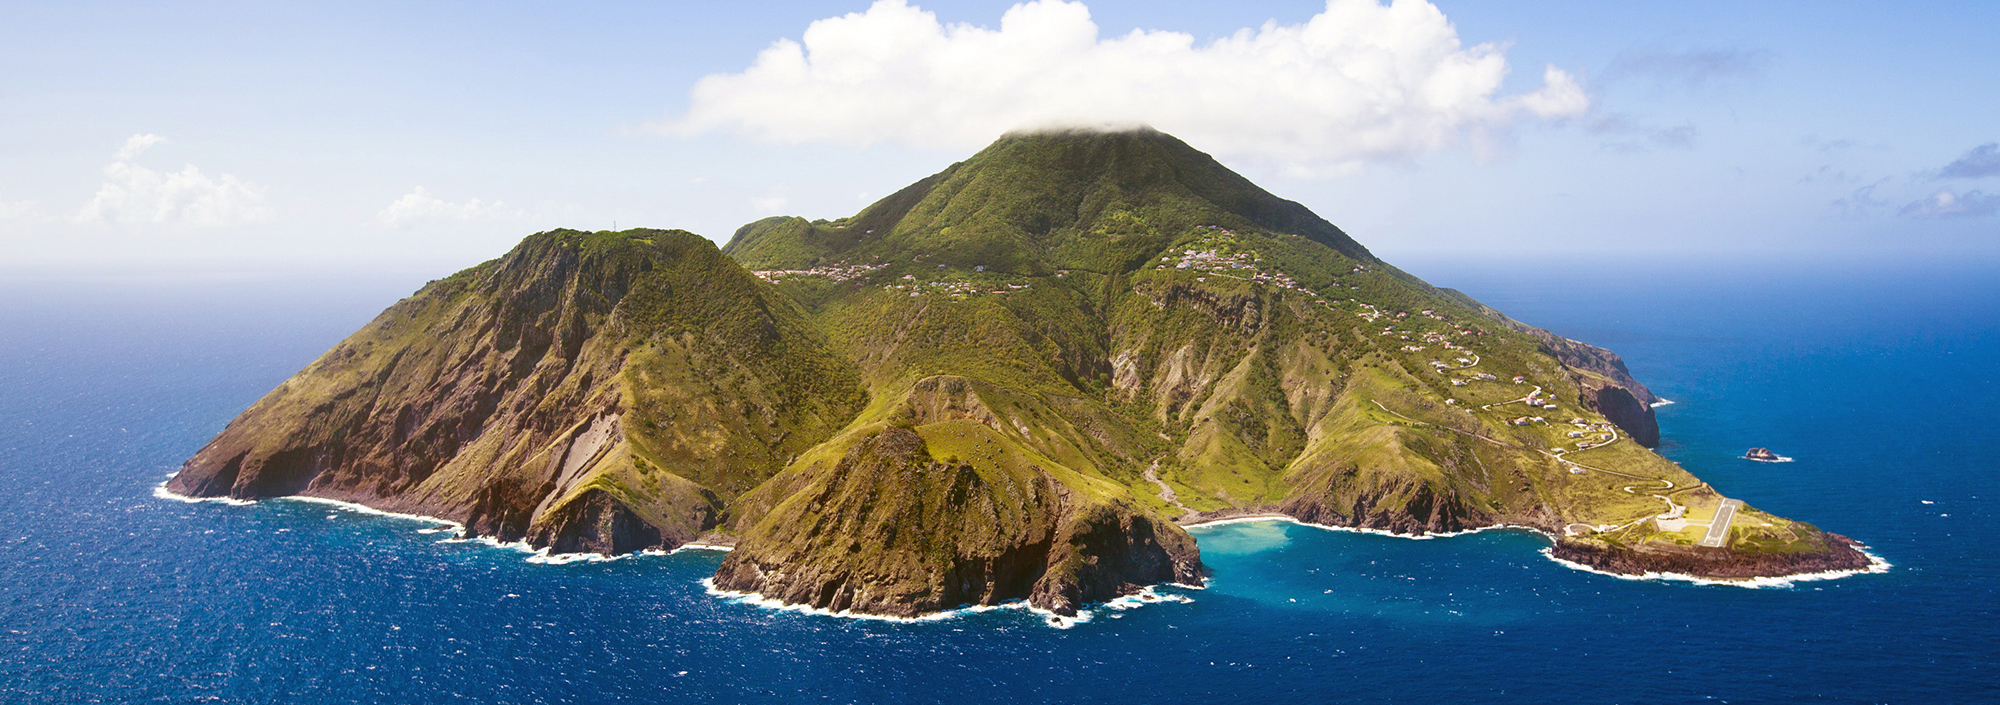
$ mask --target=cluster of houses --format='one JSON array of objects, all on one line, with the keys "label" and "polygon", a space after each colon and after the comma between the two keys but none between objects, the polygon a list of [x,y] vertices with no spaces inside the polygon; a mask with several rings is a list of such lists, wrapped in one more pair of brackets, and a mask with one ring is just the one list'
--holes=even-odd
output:
[{"label": "cluster of houses", "polygon": [[1214,249],[1201,250],[1193,249],[1185,249],[1177,261],[1171,262],[1163,261],[1155,268],[1161,270],[1171,269],[1205,271],[1213,273],[1221,273],[1236,270],[1255,270],[1259,259],[1253,254],[1247,253],[1224,254]]},{"label": "cluster of houses", "polygon": [[1616,435],[1611,423],[1603,422],[1593,422],[1581,417],[1575,417],[1570,420],[1570,424],[1580,429],[1570,432],[1566,435],[1571,438],[1584,438],[1596,433],[1600,440],[1608,440]]},{"label": "cluster of houses", "polygon": [[[1451,379],[1452,386],[1466,386],[1472,381],[1494,381],[1499,378],[1491,373],[1479,372],[1473,374],[1471,378],[1455,377]],[[1446,372],[1448,368],[1446,364],[1440,361],[1433,361],[1432,365],[1441,373]],[[1458,358],[1459,362],[1468,364],[1472,361],[1467,358]]]},{"label": "cluster of houses", "polygon": [[1559,407],[1552,398],[1548,398],[1542,397],[1532,392],[1524,401],[1531,407],[1539,407],[1546,410],[1555,410]]},{"label": "cluster of houses", "polygon": [[752,274],[768,282],[774,282],[787,277],[806,276],[825,277],[837,282],[842,282],[857,278],[869,273],[889,266],[886,262],[875,264],[821,266],[800,270],[753,270]]},{"label": "cluster of houses", "polygon": [[890,290],[908,291],[910,297],[917,297],[927,293],[940,294],[953,299],[964,299],[969,296],[985,294],[1002,295],[1031,288],[1028,283],[1009,283],[997,285],[984,285],[966,281],[940,281],[918,282],[913,275],[903,275],[901,283],[884,285],[883,289]]},{"label": "cluster of houses", "polygon": [[1421,335],[1425,341],[1439,344],[1448,349],[1463,349],[1462,347],[1452,343],[1446,333],[1432,331],[1430,332],[1425,332]]},{"label": "cluster of houses", "polygon": [[[1328,310],[1337,310],[1318,293],[1305,288],[1283,271],[1264,271],[1260,266],[1262,260],[1252,252],[1225,254],[1215,246],[1208,243],[1197,243],[1197,247],[1182,250],[1176,260],[1173,254],[1156,266],[1156,270],[1168,270],[1196,272],[1274,286],[1293,291],[1315,299]],[[1350,299],[1349,302],[1358,304],[1363,310],[1359,315],[1372,322],[1383,314],[1372,305]],[[1216,226],[1201,226],[1200,229],[1212,231],[1226,239],[1237,235],[1234,231]],[[1207,282],[1207,276],[1197,276],[1196,282]],[[1358,266],[1355,272],[1366,271]]]},{"label": "cluster of houses", "polygon": [[[1179,259],[1170,263],[1165,261],[1155,267],[1159,270],[1173,270],[1202,272],[1276,286],[1300,292],[1317,298],[1316,293],[1303,289],[1293,278],[1282,272],[1264,272],[1258,266],[1262,260],[1252,253],[1224,254],[1215,249],[1185,249],[1180,255]],[[1232,231],[1222,230],[1224,234],[1234,235]],[[1204,277],[1197,281],[1205,281]]]}]

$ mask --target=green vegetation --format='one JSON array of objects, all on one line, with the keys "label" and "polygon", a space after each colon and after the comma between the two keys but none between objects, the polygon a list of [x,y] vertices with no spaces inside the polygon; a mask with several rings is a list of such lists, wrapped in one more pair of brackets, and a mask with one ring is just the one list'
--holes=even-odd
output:
[{"label": "green vegetation", "polygon": [[[844,220],[767,219],[742,227],[724,249],[683,231],[542,232],[506,256],[424,287],[267,396],[187,465],[176,491],[241,496],[306,493],[464,519],[473,531],[572,550],[621,551],[707,539],[739,542],[716,583],[821,607],[902,614],[1023,597],[1060,612],[1161,580],[1195,580],[1201,568],[1191,540],[1172,520],[1278,511],[1307,521],[1415,533],[1507,524],[1541,527],[1577,550],[1691,552],[1721,496],[1630,439],[1651,424],[1647,393],[1609,352],[1525,327],[1458,293],[1436,289],[1387,265],[1303,207],[1270,195],[1170,136],[1141,132],[1015,135]],[[1730,555],[1818,555],[1834,546],[1818,529],[1744,509],[1730,529]],[[1607,389],[1638,411],[1598,408]],[[1176,494],[1164,499],[1149,472]],[[1651,517],[1685,506],[1671,522]]]}]

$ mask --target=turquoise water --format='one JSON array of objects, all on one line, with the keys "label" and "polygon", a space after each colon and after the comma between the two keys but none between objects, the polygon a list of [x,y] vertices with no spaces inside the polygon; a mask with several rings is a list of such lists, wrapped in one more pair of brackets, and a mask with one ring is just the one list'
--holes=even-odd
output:
[{"label": "turquoise water", "polygon": [[[1896,566],[1890,572],[1767,590],[1621,580],[1569,570],[1540,556],[1543,537],[1507,531],[1419,541],[1266,522],[1197,529],[1214,580],[1206,590],[1161,589],[1192,600],[1096,612],[1092,621],[1058,630],[1028,611],[1004,610],[918,623],[847,620],[763,609],[706,595],[700,584],[721,558],[712,551],[563,565],[529,564],[522,553],[419,532],[430,525],[290,500],[239,506],[159,500],[152,488],[235,413],[416,282],[250,282],[195,284],[16,282],[0,285],[0,702],[1169,702],[1179,700],[1314,702],[1990,702],[2000,690],[1999,554],[1989,545],[2000,488],[1993,365],[2000,364],[2000,267],[1804,270],[1774,274],[1688,269],[1550,280],[1514,267],[1413,267],[1534,324],[1621,351],[1640,377],[1677,404],[1660,409],[1668,456],[1750,504],[1859,538]],[[1770,466],[1735,459],[1748,446],[1769,446],[1798,462]]]}]

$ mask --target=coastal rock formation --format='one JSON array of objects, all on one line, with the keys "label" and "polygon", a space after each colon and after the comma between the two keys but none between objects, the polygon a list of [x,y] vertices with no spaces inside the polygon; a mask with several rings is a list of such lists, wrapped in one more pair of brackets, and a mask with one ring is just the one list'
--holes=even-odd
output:
[{"label": "coastal rock formation", "polygon": [[168,488],[192,496],[319,496],[463,521],[468,532],[565,552],[622,553],[708,540],[735,544],[714,585],[816,608],[903,616],[1018,599],[1064,615],[1156,582],[1196,582],[1204,572],[1194,540],[1172,520],[1279,513],[1314,523],[1414,534],[1519,524],[1566,536],[1559,551],[1622,573],[1690,566],[1712,575],[1765,575],[1849,561],[1845,539],[1763,513],[1737,525],[1726,548],[1693,550],[1697,529],[1647,519],[1713,492],[1647,447],[1659,442],[1650,393],[1612,352],[1540,330],[1396,269],[1302,206],[1271,195],[1180,140],[1152,131],[1019,133],[838,221],[775,217],[744,225],[723,249],[685,231],[540,232],[503,257],[425,286],[261,399],[190,460]]},{"label": "coastal rock formation", "polygon": [[[862,431],[846,453],[831,465],[807,464],[801,487],[753,527],[716,573],[715,586],[830,610],[909,616],[965,605],[990,605],[1020,599],[1061,614],[1074,614],[1082,604],[1107,600],[1157,582],[1199,582],[1201,567],[1193,540],[1186,533],[1133,505],[1091,491],[1107,491],[1080,477],[1057,478],[1062,469],[1040,467],[1024,455],[976,465],[937,459],[917,430],[890,426]],[[1004,447],[1000,435],[983,426],[961,423],[926,427],[934,435],[985,435],[979,442]]]},{"label": "coastal rock formation", "polygon": [[1813,536],[1805,550],[1762,552],[1741,551],[1726,547],[1671,546],[1649,545],[1634,548],[1571,540],[1558,540],[1550,553],[1555,557],[1603,571],[1623,574],[1668,573],[1723,580],[1800,575],[1868,569],[1871,561],[1861,550],[1858,542],[1840,534],[1823,533]]},{"label": "coastal rock formation", "polygon": [[1581,402],[1601,414],[1608,420],[1630,435],[1634,441],[1645,447],[1654,448],[1659,445],[1660,435],[1655,411],[1651,406],[1634,395],[1629,388],[1610,384],[1598,385],[1583,383]]}]

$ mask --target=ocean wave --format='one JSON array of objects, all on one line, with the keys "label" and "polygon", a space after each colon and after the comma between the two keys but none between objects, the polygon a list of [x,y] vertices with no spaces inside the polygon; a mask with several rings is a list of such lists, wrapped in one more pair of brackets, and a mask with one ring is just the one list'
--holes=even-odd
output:
[{"label": "ocean wave", "polygon": [[549,565],[564,565],[572,563],[586,562],[590,563],[607,562],[623,559],[640,554],[632,553],[616,555],[608,555],[591,552],[577,552],[553,553],[545,547],[536,551],[525,559],[527,563]]},{"label": "ocean wave", "polygon": [[224,504],[230,506],[244,506],[256,504],[256,500],[247,500],[228,497],[195,497],[178,494],[167,489],[167,484],[171,482],[174,476],[170,474],[167,478],[153,488],[152,495],[157,498],[191,504],[208,503]]},{"label": "ocean wave", "polygon": [[[486,547],[523,553],[529,563],[547,565],[562,565],[581,562],[602,562],[642,556],[666,556],[685,550],[712,550],[729,551],[730,547],[713,544],[690,543],[672,550],[649,549],[613,556],[596,553],[553,553],[546,547],[535,547],[524,541],[501,541],[491,536],[468,536],[465,525],[460,522],[433,516],[384,510],[357,503],[311,496],[271,497],[271,501],[297,502],[323,505],[358,514],[428,523],[435,526],[417,530],[418,534],[427,535],[448,532],[452,535],[437,542],[446,544],[469,543],[479,544]],[[237,506],[256,504],[258,500],[243,500],[225,497],[205,498],[183,496],[168,490],[165,481],[153,489],[154,497],[189,503],[213,502]]]},{"label": "ocean wave", "polygon": [[436,524],[440,530],[456,530],[462,534],[465,528],[463,524],[456,521],[425,515],[387,511],[357,503],[317,497],[295,495],[273,498],[273,501],[300,502],[325,505],[355,513]]},{"label": "ocean wave", "polygon": [[1655,408],[1675,404],[1676,402],[1661,397],[1660,400],[1649,405],[1650,407]]},{"label": "ocean wave", "polygon": [[553,553],[546,547],[536,549],[523,542],[511,542],[506,544],[494,544],[503,547],[526,551],[531,554],[526,560],[530,563],[549,565],[560,565],[582,562],[607,562],[642,557],[666,557],[686,551],[695,550],[729,552],[734,548],[717,544],[697,543],[690,543],[668,550],[650,548],[616,555],[609,555],[592,552]]},{"label": "ocean wave", "polygon": [[725,545],[694,542],[690,542],[663,553],[661,555],[670,555],[679,553],[683,551],[714,551],[727,553],[733,551],[735,547]]},{"label": "ocean wave", "polygon": [[[700,582],[709,595],[729,601],[774,611],[790,612],[823,617],[915,624],[942,621],[1002,610],[1024,610],[1041,617],[1044,624],[1057,629],[1068,629],[1093,620],[1096,612],[1092,609],[1079,610],[1075,616],[1067,616],[1033,606],[1025,600],[1013,600],[996,605],[974,605],[910,617],[865,613],[848,610],[836,611],[774,599],[755,592],[726,590],[716,587],[712,578],[704,578]],[[1159,592],[1155,586],[1148,586],[1133,594],[1119,597],[1095,606],[1100,609],[1124,611],[1156,604],[1177,603],[1190,603],[1195,600],[1186,596]]]},{"label": "ocean wave", "polygon": [[1107,609],[1122,611],[1134,609],[1150,605],[1164,603],[1175,603],[1186,604],[1194,602],[1193,598],[1183,595],[1159,592],[1155,586],[1146,586],[1137,592],[1130,595],[1121,596],[1105,602],[1102,606]]}]

